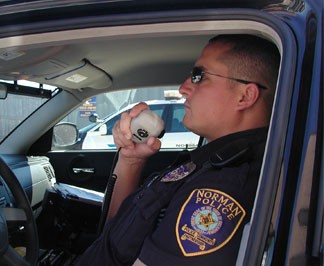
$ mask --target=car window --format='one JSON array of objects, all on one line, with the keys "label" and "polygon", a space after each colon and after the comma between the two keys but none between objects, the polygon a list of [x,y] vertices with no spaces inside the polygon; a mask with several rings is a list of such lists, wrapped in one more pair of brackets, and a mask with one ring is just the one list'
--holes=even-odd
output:
[{"label": "car window", "polygon": [[170,132],[188,132],[188,129],[185,128],[182,122],[183,117],[185,112],[184,107],[183,105],[178,105],[178,104],[172,106],[172,118],[171,123]]},{"label": "car window", "polygon": [[[107,134],[110,135],[112,134],[112,130],[115,123],[120,119],[121,115],[121,112],[120,114],[114,117],[110,120],[108,120],[105,124],[107,128]],[[101,128],[97,128],[98,131]]]},{"label": "car window", "polygon": [[[109,149],[116,150],[112,135],[112,129],[117,120],[119,120],[122,113],[128,111],[136,104],[140,102],[146,102],[152,111],[156,113],[164,122],[165,128],[165,134],[161,140],[162,144],[161,149],[175,149],[180,150],[184,148],[194,149],[198,143],[199,137],[186,129],[182,123],[182,120],[185,112],[183,104],[185,100],[173,95],[179,95],[177,87],[166,88],[141,88],[129,90],[105,93],[93,97],[84,102],[75,110],[68,115],[61,121],[57,124],[68,123],[75,125],[78,131],[78,135],[76,143],[60,146],[52,145],[52,150],[63,149],[70,150]],[[173,97],[169,99],[170,92],[172,92]],[[64,130],[59,131],[64,133]]]},{"label": "car window", "polygon": [[156,113],[159,117],[164,118],[163,115],[163,113],[166,107],[166,104],[161,104],[159,105],[151,105],[150,108],[152,111]]}]

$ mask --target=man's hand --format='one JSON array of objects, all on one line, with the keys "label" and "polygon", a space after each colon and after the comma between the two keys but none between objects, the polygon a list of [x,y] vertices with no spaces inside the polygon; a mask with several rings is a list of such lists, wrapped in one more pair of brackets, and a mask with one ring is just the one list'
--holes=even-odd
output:
[{"label": "man's hand", "polygon": [[148,105],[142,102],[133,107],[129,112],[125,112],[121,115],[121,119],[116,122],[112,131],[115,144],[120,150],[119,154],[126,159],[130,160],[135,159],[142,159],[140,160],[146,159],[155,153],[160,149],[161,145],[160,140],[154,137],[150,137],[146,143],[134,143],[132,140],[132,133],[130,128],[131,120],[136,117],[144,110],[149,109]]}]

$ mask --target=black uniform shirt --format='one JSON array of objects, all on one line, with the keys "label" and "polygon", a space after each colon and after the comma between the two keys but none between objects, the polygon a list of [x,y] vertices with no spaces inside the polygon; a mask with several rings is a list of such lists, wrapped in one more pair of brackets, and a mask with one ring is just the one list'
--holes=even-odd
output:
[{"label": "black uniform shirt", "polygon": [[138,256],[147,266],[212,265],[235,265],[244,226],[250,218],[259,177],[267,131],[265,127],[236,133],[220,138],[180,157],[175,164],[162,173],[149,180],[145,185],[123,202],[117,214],[105,227],[101,235],[88,249],[78,261],[78,265],[132,265]]},{"label": "black uniform shirt", "polygon": [[[241,237],[244,226],[250,219],[252,209],[261,166],[267,129],[258,129],[232,134],[212,142],[191,153],[191,160],[201,168],[188,177],[174,195],[165,212],[164,217],[152,234],[146,238],[139,257],[146,265],[160,266],[165,265],[235,265]],[[233,147],[234,142],[244,140],[250,149],[236,158],[236,154],[241,152],[246,147]],[[228,157],[221,160],[217,157],[220,153]],[[226,146],[229,151],[221,149]]]}]

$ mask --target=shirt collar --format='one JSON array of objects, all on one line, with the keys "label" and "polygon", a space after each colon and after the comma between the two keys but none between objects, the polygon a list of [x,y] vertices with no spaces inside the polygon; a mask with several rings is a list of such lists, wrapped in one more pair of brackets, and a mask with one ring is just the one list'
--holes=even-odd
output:
[{"label": "shirt collar", "polygon": [[256,144],[265,141],[267,136],[268,127],[264,127],[262,128],[252,129],[244,131],[233,133],[219,138],[190,152],[191,160],[197,165],[201,165],[210,158],[211,153],[212,153],[226,145],[230,143],[239,139],[246,139],[250,143]]}]

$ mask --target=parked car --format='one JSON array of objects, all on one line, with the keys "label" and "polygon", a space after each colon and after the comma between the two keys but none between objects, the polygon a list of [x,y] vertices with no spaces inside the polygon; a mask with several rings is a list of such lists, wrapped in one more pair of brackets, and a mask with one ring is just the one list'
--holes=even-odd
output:
[{"label": "parked car", "polygon": [[[0,265],[70,265],[98,235],[98,226],[106,214],[102,210],[102,202],[116,154],[114,149],[74,149],[81,138],[75,121],[86,118],[77,109],[90,98],[110,93],[112,97],[102,104],[113,108],[119,101],[130,103],[138,101],[134,94],[125,92],[147,87],[147,101],[163,86],[178,86],[187,78],[194,63],[207,41],[217,34],[252,34],[266,39],[277,46],[281,57],[279,75],[265,152],[251,220],[245,227],[236,264],[245,266],[264,265],[280,266],[285,265],[323,265],[324,236],[323,103],[323,0],[264,0],[252,1],[222,0],[90,1],[58,0],[54,1],[0,1],[0,141]],[[174,161],[181,149],[165,149],[154,155],[142,173],[143,179],[150,173],[162,170]],[[36,88],[22,84],[20,80],[33,81],[40,85]],[[94,129],[87,132],[87,138],[99,131]],[[90,139],[86,139],[83,145],[91,147]],[[164,121],[169,125],[171,116]]]},{"label": "parked car", "polygon": [[[185,111],[184,108],[184,100],[153,100],[146,102],[152,111],[156,113],[164,122],[164,126],[165,132],[161,140],[162,145],[161,146],[162,149],[191,149],[197,147],[200,137],[194,134],[184,127],[182,120]],[[85,134],[82,143],[82,149],[116,149],[112,135],[112,129],[116,121],[119,120],[122,113],[131,109],[136,104],[133,104],[111,115],[99,122],[92,128],[86,131],[83,129],[79,130]]]}]

